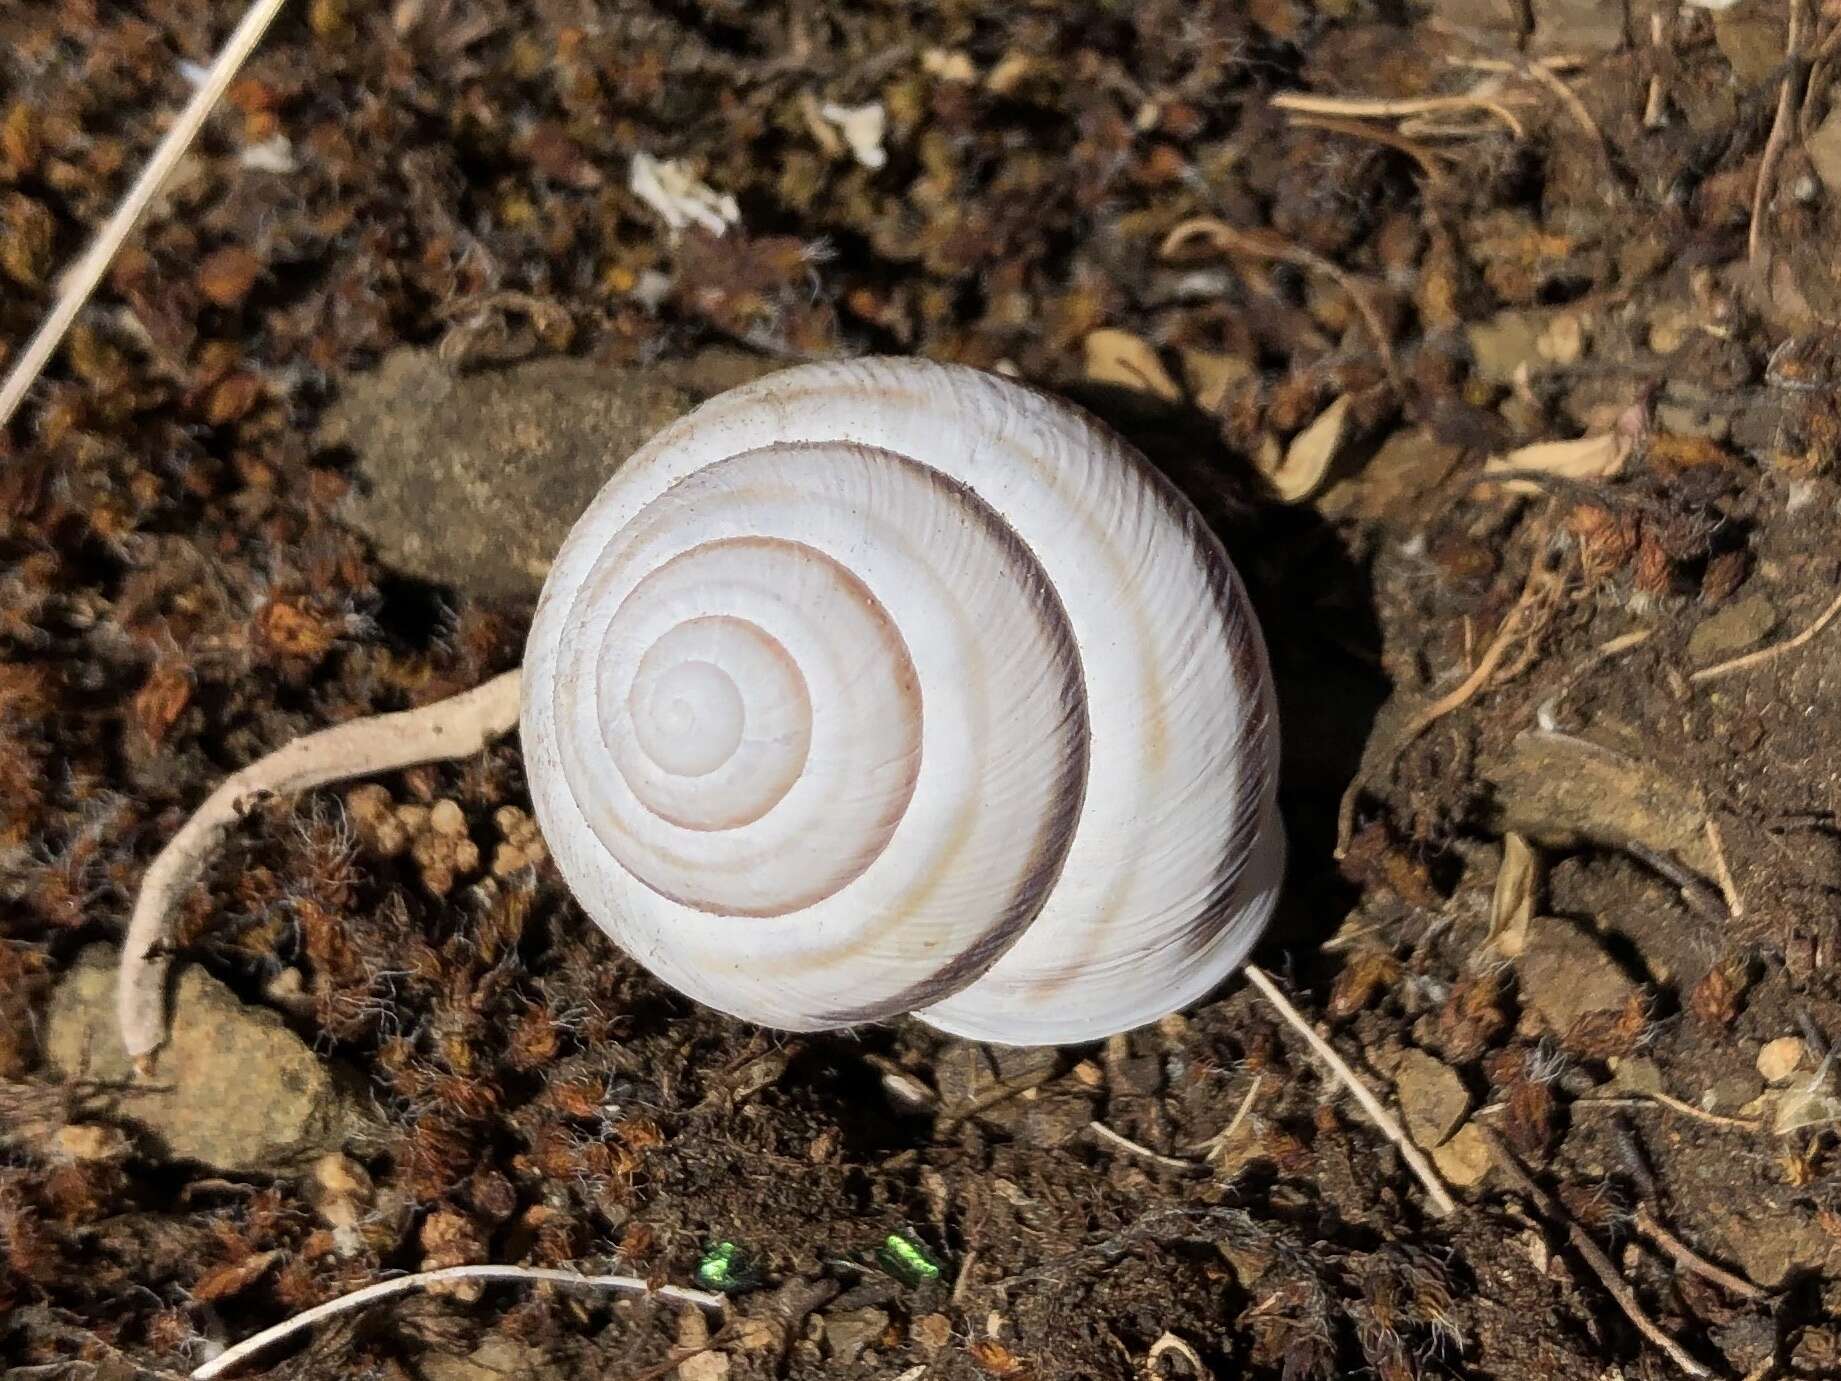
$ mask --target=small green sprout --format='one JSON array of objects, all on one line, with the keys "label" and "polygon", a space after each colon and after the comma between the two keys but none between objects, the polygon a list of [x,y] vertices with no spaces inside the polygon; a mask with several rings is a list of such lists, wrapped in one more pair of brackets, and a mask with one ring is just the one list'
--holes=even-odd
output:
[{"label": "small green sprout", "polygon": [[732,1241],[721,1241],[711,1246],[700,1259],[695,1270],[695,1276],[699,1284],[709,1289],[726,1294],[741,1293],[759,1283],[759,1277],[752,1269],[741,1249]]},{"label": "small green sprout", "polygon": [[915,1288],[938,1281],[943,1273],[941,1267],[922,1245],[907,1233],[890,1233],[876,1252],[876,1259],[883,1269],[911,1288]]}]

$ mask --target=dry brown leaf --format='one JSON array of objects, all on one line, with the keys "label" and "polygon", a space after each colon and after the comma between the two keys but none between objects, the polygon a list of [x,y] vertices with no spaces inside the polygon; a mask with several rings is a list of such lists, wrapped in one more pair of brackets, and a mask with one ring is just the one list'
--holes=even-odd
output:
[{"label": "dry brown leaf", "polygon": [[228,246],[209,254],[195,273],[197,285],[205,297],[217,306],[231,308],[238,306],[253,287],[263,268],[262,262],[249,250],[240,246]]},{"label": "dry brown leaf", "polygon": [[1504,958],[1517,958],[1525,948],[1528,930],[1533,914],[1539,873],[1539,855],[1520,834],[1510,832],[1504,836],[1504,852],[1493,890],[1488,940]]},{"label": "dry brown leaf", "polygon": [[1145,1363],[1145,1375],[1155,1381],[1165,1375],[1158,1367],[1159,1360],[1167,1354],[1174,1354],[1182,1359],[1188,1368],[1188,1374],[1201,1381],[1213,1381],[1213,1374],[1205,1365],[1193,1347],[1172,1332],[1166,1331],[1150,1346]]},{"label": "dry brown leaf", "polygon": [[1102,328],[1089,333],[1085,339],[1085,376],[1090,381],[1117,385],[1148,393],[1169,402],[1181,401],[1181,391],[1150,344],[1132,333],[1110,328]]},{"label": "dry brown leaf", "polygon": [[1203,351],[1184,351],[1181,356],[1183,372],[1195,404],[1202,409],[1211,413],[1217,411],[1225,401],[1231,389],[1253,373],[1251,362],[1239,356]]},{"label": "dry brown leaf", "polygon": [[222,1265],[207,1272],[191,1289],[192,1298],[199,1303],[211,1303],[239,1293],[257,1280],[285,1255],[279,1248],[247,1256],[240,1262]]},{"label": "dry brown leaf", "polygon": [[1299,503],[1310,497],[1321,487],[1352,431],[1348,420],[1355,395],[1345,394],[1340,396],[1314,420],[1293,438],[1276,467],[1268,469],[1262,464],[1262,471],[1280,500],[1287,503]]},{"label": "dry brown leaf", "polygon": [[[1589,481],[1613,478],[1621,473],[1633,447],[1633,438],[1620,430],[1592,435],[1568,441],[1535,443],[1489,459],[1483,467],[1484,477],[1530,471],[1575,481]],[[1528,480],[1512,479],[1503,482],[1502,489],[1514,493],[1540,493],[1540,485]]]}]

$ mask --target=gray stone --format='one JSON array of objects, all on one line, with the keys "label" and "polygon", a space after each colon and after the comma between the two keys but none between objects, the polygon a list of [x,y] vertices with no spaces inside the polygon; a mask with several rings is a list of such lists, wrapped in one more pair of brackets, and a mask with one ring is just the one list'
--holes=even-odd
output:
[{"label": "gray stone", "polygon": [[1778,1212],[1734,1202],[1718,1205],[1721,1218],[1717,1228],[1726,1242],[1727,1254],[1745,1278],[1767,1289],[1775,1289],[1797,1271],[1823,1268],[1832,1256],[1841,1252],[1813,1213],[1795,1209]]},{"label": "gray stone", "polygon": [[1465,328],[1477,372],[1482,379],[1501,385],[1510,385],[1518,368],[1525,362],[1536,368],[1541,363],[1538,353],[1538,344],[1545,325],[1545,315],[1537,312],[1503,311],[1485,321],[1473,323]]},{"label": "gray stone", "polygon": [[826,1348],[833,1361],[846,1364],[854,1361],[883,1334],[889,1325],[890,1317],[885,1311],[874,1307],[833,1312],[824,1315]]},{"label": "gray stone", "polygon": [[1836,106],[1804,143],[1803,147],[1811,162],[1817,177],[1830,194],[1841,193],[1841,106]]},{"label": "gray stone", "polygon": [[[166,1155],[234,1173],[281,1170],[337,1149],[360,1127],[355,1104],[335,1075],[271,1010],[245,1005],[223,984],[195,965],[179,969],[171,1001],[172,1027],[168,1044],[160,1050],[154,1080],[121,1095],[118,1117],[143,1129]],[[111,946],[95,946],[87,950],[50,996],[45,1049],[49,1064],[60,1077],[135,1086],[135,1075],[117,1032],[114,1001],[116,953]]]},{"label": "gray stone", "polygon": [[1688,658],[1696,664],[1709,662],[1742,652],[1761,642],[1778,623],[1777,612],[1768,597],[1758,594],[1730,602],[1700,622],[1689,637]]},{"label": "gray stone", "polygon": [[1437,18],[1448,25],[1497,37],[1520,36],[1524,25],[1518,0],[1432,0],[1432,9]]},{"label": "gray stone", "polygon": [[1404,1054],[1394,1075],[1397,1095],[1407,1131],[1418,1144],[1429,1149],[1441,1145],[1456,1131],[1469,1110],[1470,1096],[1458,1076],[1443,1062],[1423,1051],[1413,1050]]},{"label": "gray stone", "polygon": [[1561,53],[1609,53],[1623,46],[1625,39],[1625,7],[1621,0],[1532,0],[1534,27],[1530,42],[1531,50],[1537,57]]},{"label": "gray stone", "polygon": [[423,1381],[539,1381],[576,1374],[574,1370],[561,1367],[543,1350],[509,1337],[495,1336],[486,1339],[466,1357],[430,1354],[420,1359],[417,1370]]},{"label": "gray stone", "polygon": [[1741,0],[1738,4],[1711,13],[1716,43],[1730,65],[1735,79],[1743,87],[1754,87],[1771,79],[1784,61],[1786,47],[1787,7],[1774,0]]},{"label": "gray stone", "polygon": [[1536,917],[1530,928],[1528,946],[1515,961],[1523,997],[1557,1033],[1565,1034],[1582,1015],[1604,1011],[1621,1011],[1639,989],[1596,939],[1569,922],[1555,917]]},{"label": "gray stone", "polygon": [[489,598],[534,601],[556,552],[574,521],[622,461],[701,398],[772,370],[771,363],[732,352],[644,371],[570,358],[553,358],[461,374],[428,351],[401,349],[386,355],[376,372],[347,379],[317,438],[326,448],[348,448],[356,454],[359,482],[341,506],[342,516],[372,540],[384,562],[407,574]]}]

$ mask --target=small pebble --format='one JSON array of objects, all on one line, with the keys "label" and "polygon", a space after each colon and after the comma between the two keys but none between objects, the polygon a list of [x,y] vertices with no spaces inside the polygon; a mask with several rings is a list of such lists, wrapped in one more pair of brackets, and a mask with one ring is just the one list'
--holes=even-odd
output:
[{"label": "small pebble", "polygon": [[1771,1084],[1779,1084],[1787,1081],[1803,1062],[1807,1048],[1803,1038],[1796,1036],[1784,1036],[1765,1043],[1757,1056],[1756,1065],[1758,1074]]},{"label": "small pebble", "polygon": [[1432,1156],[1438,1170],[1447,1182],[1458,1188],[1470,1188],[1480,1183],[1493,1167],[1489,1146],[1474,1124],[1467,1122],[1447,1141],[1432,1150]]}]

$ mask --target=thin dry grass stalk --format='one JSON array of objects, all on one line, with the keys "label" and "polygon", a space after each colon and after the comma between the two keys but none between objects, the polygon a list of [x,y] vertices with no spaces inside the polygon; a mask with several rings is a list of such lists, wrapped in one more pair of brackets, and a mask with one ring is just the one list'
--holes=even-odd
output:
[{"label": "thin dry grass stalk", "polygon": [[1397,118],[1440,113],[1483,111],[1500,120],[1517,139],[1524,138],[1526,130],[1517,117],[1502,102],[1477,94],[1393,99],[1319,96],[1298,92],[1288,92],[1272,97],[1270,103],[1274,108],[1309,116],[1350,117],[1361,119]]},{"label": "thin dry grass stalk", "polygon": [[287,0],[254,0],[134,184],[78,262],[66,273],[53,308],[0,385],[0,429],[8,424],[102,279],[109,266],[235,76]]},{"label": "thin dry grass stalk", "polygon": [[1687,679],[1692,683],[1697,684],[1766,663],[1809,642],[1841,613],[1841,595],[1837,598],[1807,627],[1796,635],[1773,645],[1691,673]]},{"label": "thin dry grass stalk", "polygon": [[1765,214],[1775,182],[1777,166],[1787,145],[1794,123],[1794,113],[1799,103],[1797,94],[1804,76],[1799,59],[1804,7],[1803,0],[1790,0],[1786,39],[1786,61],[1788,69],[1781,83],[1772,125],[1761,161],[1752,202],[1747,251],[1748,263],[1762,285],[1764,272],[1769,266],[1768,246],[1764,237]]},{"label": "thin dry grass stalk", "polygon": [[1457,1205],[1431,1165],[1394,1116],[1328,1042],[1314,1029],[1271,978],[1257,966],[1247,965],[1244,970],[1247,977],[1287,1023],[1301,1035],[1316,1055],[1351,1093],[1366,1115],[1397,1149],[1426,1189],[1429,1197],[1440,1216],[1455,1213]]},{"label": "thin dry grass stalk", "polygon": [[[1437,720],[1461,707],[1492,682],[1512,648],[1531,644],[1551,617],[1564,577],[1546,566],[1537,555],[1515,605],[1511,608],[1477,664],[1459,685],[1424,708],[1406,725],[1388,752],[1390,762]],[[1370,776],[1359,770],[1345,791],[1339,805],[1336,859],[1344,858],[1353,838],[1356,803]]]},{"label": "thin dry grass stalk", "polygon": [[444,1282],[477,1280],[482,1281],[552,1284],[567,1288],[614,1291],[644,1295],[670,1302],[690,1304],[718,1313],[727,1307],[722,1296],[670,1285],[654,1287],[641,1278],[621,1275],[582,1275],[564,1270],[508,1265],[461,1265],[381,1281],[312,1308],[236,1344],[191,1372],[191,1381],[210,1381],[268,1347],[327,1319],[356,1310],[383,1299],[419,1291]]}]

